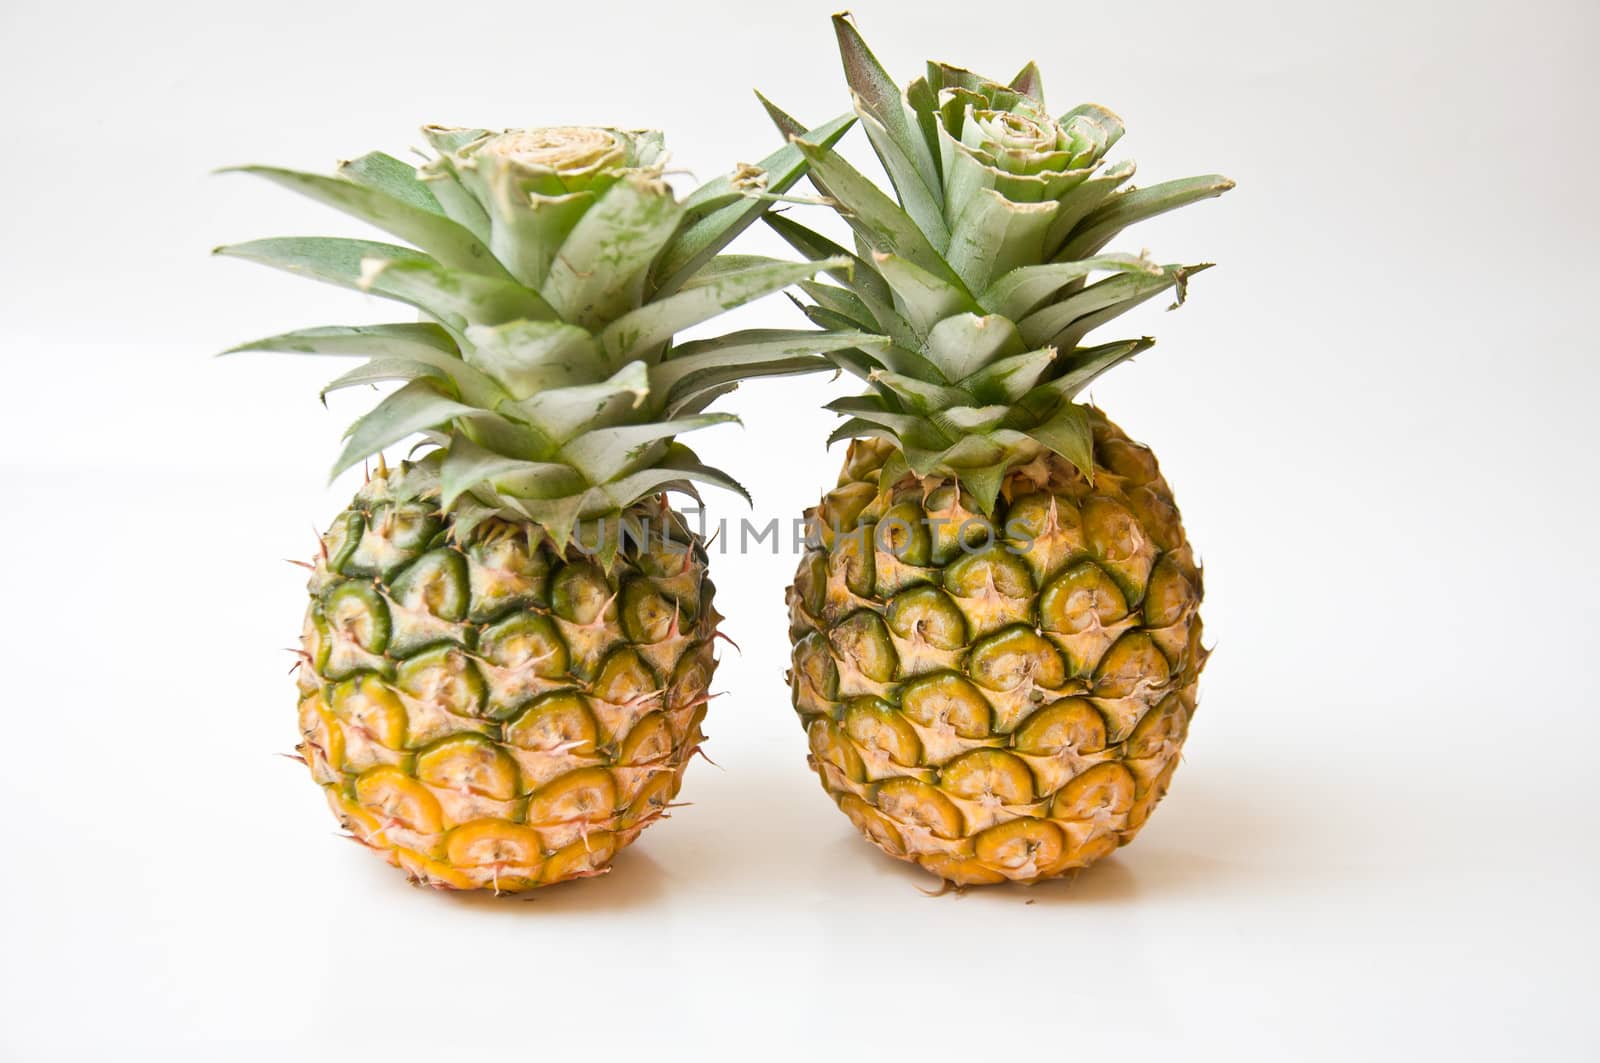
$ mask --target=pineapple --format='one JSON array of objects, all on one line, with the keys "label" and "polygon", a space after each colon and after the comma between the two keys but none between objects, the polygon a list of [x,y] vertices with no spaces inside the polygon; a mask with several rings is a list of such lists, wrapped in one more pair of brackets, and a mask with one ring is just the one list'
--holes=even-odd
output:
[{"label": "pineapple", "polygon": [[[427,127],[435,156],[418,168],[379,152],[343,164],[334,177],[263,167],[243,168],[363,219],[408,244],[329,238],[262,239],[218,251],[380,296],[420,310],[421,321],[299,330],[235,348],[366,358],[327,388],[400,382],[349,429],[334,475],[377,454],[376,471],[323,534],[313,560],[298,672],[300,754],[345,830],[423,885],[512,892],[608,871],[614,853],[665,813],[701,740],[718,623],[704,545],[662,493],[694,493],[696,481],[744,492],[727,474],[703,464],[674,435],[733,419],[706,408],[743,378],[826,367],[812,331],[751,330],[675,345],[674,333],[815,273],[818,266],[717,253],[805,168],[793,146],[678,199],[664,180],[665,153],[659,133],[571,127],[505,131]],[[417,435],[427,453],[390,467],[381,451]],[[812,132],[828,143],[849,125],[844,118]]]},{"label": "pineapple", "polygon": [[810,178],[854,231],[856,255],[782,216],[765,219],[794,246],[820,263],[848,256],[849,269],[827,268],[840,283],[802,282],[811,319],[835,335],[874,332],[888,341],[876,349],[838,349],[829,357],[870,384],[868,393],[829,404],[848,418],[830,440],[853,439],[838,484],[809,515],[816,534],[790,589],[793,704],[808,732],[811,764],[829,795],[873,844],[958,886],[1049,878],[1088,865],[1134,838],[1169,786],[1196,703],[1197,680],[1206,659],[1200,624],[1201,572],[1154,456],[1077,395],[1102,372],[1151,346],[1150,338],[1084,345],[1090,331],[1165,290],[1178,294],[1197,269],[1102,250],[1128,224],[1230,189],[1232,183],[1215,175],[1133,190],[1131,163],[1104,163],[1123,126],[1109,110],[1086,104],[1052,119],[1032,63],[1008,84],[937,63],[901,93],[845,17],[834,18],[855,111],[898,195],[893,199],[770,103],[773,118],[811,162]]}]

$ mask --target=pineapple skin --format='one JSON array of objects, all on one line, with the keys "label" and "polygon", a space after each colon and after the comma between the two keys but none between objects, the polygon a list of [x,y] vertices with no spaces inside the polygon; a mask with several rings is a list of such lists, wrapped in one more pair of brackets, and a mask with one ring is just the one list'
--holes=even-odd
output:
[{"label": "pineapple skin", "polygon": [[976,505],[949,480],[878,483],[893,446],[879,439],[853,442],[837,487],[806,515],[820,532],[787,593],[792,646],[791,699],[810,740],[809,762],[827,792],[870,842],[956,885],[1043,881],[1086,866],[1132,840],[1169,787],[1196,703],[1197,681],[1208,654],[1201,644],[1201,577],[1170,490],[1152,454],[1091,407],[1095,474],[1093,486],[1068,461],[1046,450],[1008,473],[992,518],[992,544]]},{"label": "pineapple skin", "polygon": [[298,680],[300,753],[343,828],[420,884],[446,889],[515,892],[606,872],[614,855],[668,809],[702,733],[718,621],[703,543],[659,497],[633,507],[655,533],[648,547],[620,550],[609,571],[573,547],[558,553],[538,526],[490,519],[456,542],[451,517],[439,510],[437,478],[429,468],[409,463],[375,474],[323,536],[312,569]]}]

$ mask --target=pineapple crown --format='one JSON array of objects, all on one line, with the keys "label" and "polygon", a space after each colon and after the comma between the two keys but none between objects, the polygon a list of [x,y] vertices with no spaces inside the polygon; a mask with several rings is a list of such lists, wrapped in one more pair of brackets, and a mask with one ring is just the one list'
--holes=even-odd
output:
[{"label": "pineapple crown", "polygon": [[835,400],[828,407],[848,418],[829,439],[885,437],[898,447],[880,482],[893,483],[905,472],[958,479],[990,512],[1007,470],[1053,450],[1093,480],[1092,434],[1087,409],[1072,400],[1101,373],[1153,345],[1149,337],[1085,346],[1089,332],[1169,288],[1182,303],[1187,278],[1209,265],[1160,265],[1141,256],[1102,251],[1128,225],[1233,188],[1230,180],[1214,175],[1133,188],[1133,163],[1106,164],[1105,155],[1123,134],[1122,121],[1102,107],[1083,104],[1054,119],[1046,109],[1039,72],[1032,62],[1007,84],[938,62],[901,92],[873,55],[847,16],[833,17],[854,111],[895,190],[892,198],[788,115],[762,98],[777,126],[810,163],[809,177],[855,234],[855,254],[782,215],[764,219],[788,242],[840,282],[801,281],[807,316],[831,335],[876,333],[889,341],[875,349],[839,347],[827,354],[836,364],[869,383],[867,394]]},{"label": "pineapple crown", "polygon": [[[302,329],[232,348],[366,358],[322,392],[382,382],[401,382],[349,428],[332,476],[414,435],[437,448],[441,504],[454,515],[458,536],[490,516],[536,522],[563,548],[582,522],[617,522],[637,500],[668,490],[696,495],[694,482],[715,484],[750,497],[730,475],[702,463],[675,435],[737,418],[706,408],[743,379],[827,368],[820,348],[876,343],[870,334],[820,338],[812,330],[747,330],[675,345],[675,333],[848,260],[795,263],[719,252],[802,174],[807,161],[794,145],[677,198],[664,178],[667,158],[659,132],[582,127],[492,131],[431,126],[422,130],[437,154],[418,168],[378,151],[341,164],[333,177],[264,166],[238,167],[339,209],[406,241],[406,245],[330,237],[274,238],[221,247],[216,251],[407,304],[421,313],[418,322]],[[810,131],[806,142],[830,146],[854,121],[847,116]]]}]

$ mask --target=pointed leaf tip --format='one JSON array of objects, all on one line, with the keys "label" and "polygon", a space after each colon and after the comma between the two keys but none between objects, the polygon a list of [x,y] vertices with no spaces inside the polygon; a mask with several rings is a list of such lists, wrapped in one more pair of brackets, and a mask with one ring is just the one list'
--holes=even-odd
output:
[{"label": "pointed leaf tip", "polygon": [[1036,63],[1030,59],[1009,84],[1011,88],[1033,99],[1043,106],[1042,80],[1040,72]]},{"label": "pointed leaf tip", "polygon": [[756,90],[756,95],[770,119],[784,137],[786,143],[795,143],[806,131],[806,127],[760,92]]}]

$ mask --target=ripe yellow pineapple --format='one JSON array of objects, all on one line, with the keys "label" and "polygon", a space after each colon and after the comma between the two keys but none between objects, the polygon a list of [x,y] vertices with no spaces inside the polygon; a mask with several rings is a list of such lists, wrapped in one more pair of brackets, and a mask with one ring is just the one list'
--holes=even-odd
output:
[{"label": "ripe yellow pineapple", "polygon": [[[694,481],[744,490],[672,437],[733,418],[704,410],[744,378],[824,367],[813,331],[751,330],[675,345],[674,333],[813,274],[819,266],[717,253],[766,207],[753,190],[782,191],[805,167],[794,146],[678,199],[664,180],[665,156],[658,133],[569,127],[501,132],[426,128],[438,156],[418,169],[382,153],[363,156],[329,177],[261,167],[247,168],[407,239],[410,246],[331,238],[268,239],[219,251],[375,294],[420,310],[422,322],[300,330],[237,348],[367,358],[328,388],[401,381],[350,429],[335,474],[377,453],[378,470],[323,535],[312,567],[299,680],[300,753],[347,831],[422,883],[444,888],[515,891],[606,871],[614,853],[665,812],[701,739],[717,622],[703,544],[665,500],[663,491],[694,493]],[[380,451],[417,435],[430,452],[388,468]],[[827,143],[850,124],[843,119],[814,132]]]},{"label": "ripe yellow pineapple", "polygon": [[839,483],[809,515],[818,534],[790,589],[793,703],[809,735],[812,765],[839,808],[880,848],[958,885],[1046,879],[1089,864],[1133,838],[1168,788],[1196,703],[1197,680],[1206,658],[1198,613],[1202,580],[1170,490],[1151,453],[1077,396],[1100,373],[1152,345],[1149,338],[1084,346],[1087,334],[1137,303],[1183,285],[1196,268],[1101,251],[1126,225],[1231,188],[1225,178],[1203,177],[1132,190],[1133,165],[1103,163],[1123,127],[1112,113],[1090,104],[1050,118],[1032,63],[1007,85],[938,63],[901,93],[845,17],[834,18],[856,113],[892,183],[898,203],[775,107],[768,109],[811,162],[810,176],[855,233],[858,256],[782,216],[766,220],[795,247],[819,261],[849,256],[850,268],[828,270],[840,283],[803,282],[810,318],[833,334],[878,333],[879,348],[838,348],[829,357],[869,383],[868,393],[829,404],[848,418],[832,439],[853,439]]},{"label": "ripe yellow pineapple", "polygon": [[464,531],[440,510],[438,461],[381,467],[327,533],[313,564],[299,681],[301,753],[345,829],[423,882],[460,889],[487,887],[504,893],[606,870],[614,853],[665,812],[701,739],[718,617],[702,544],[658,495],[629,507],[650,538],[618,554],[609,567],[573,545],[559,550],[535,523],[491,517]]}]

